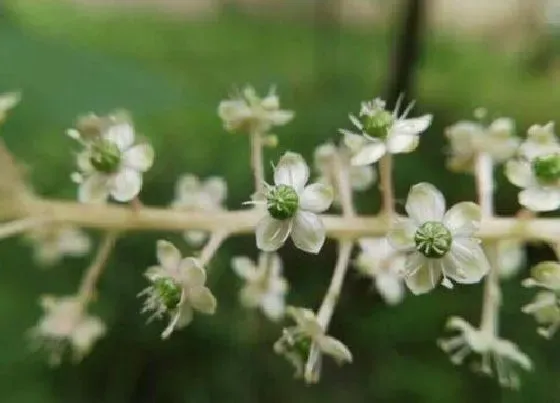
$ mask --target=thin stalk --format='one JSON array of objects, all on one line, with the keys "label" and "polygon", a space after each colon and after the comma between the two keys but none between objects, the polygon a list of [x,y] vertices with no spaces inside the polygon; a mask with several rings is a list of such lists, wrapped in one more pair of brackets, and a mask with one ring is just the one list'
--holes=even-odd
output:
[{"label": "thin stalk", "polygon": [[394,214],[394,190],[392,176],[393,167],[392,154],[387,154],[382,157],[379,163],[379,172],[380,178],[379,187],[382,197],[382,208],[381,212],[387,218],[391,218]]}]

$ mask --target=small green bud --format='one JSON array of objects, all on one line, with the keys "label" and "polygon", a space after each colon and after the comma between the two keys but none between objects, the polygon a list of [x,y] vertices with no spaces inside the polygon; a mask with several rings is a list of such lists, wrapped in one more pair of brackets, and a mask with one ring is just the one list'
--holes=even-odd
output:
[{"label": "small green bud", "polygon": [[541,156],[536,158],[533,162],[533,168],[535,175],[539,181],[544,184],[553,184],[557,183],[560,179],[560,154],[549,154],[551,155]]},{"label": "small green bud", "polygon": [[362,123],[365,131],[369,136],[383,140],[387,138],[389,131],[395,120],[393,115],[389,112],[385,110],[380,110],[371,115],[362,116]]},{"label": "small green bud", "polygon": [[95,141],[92,147],[91,152],[90,161],[92,165],[97,171],[105,173],[115,173],[118,169],[122,158],[121,152],[115,143],[105,140]]},{"label": "small green bud", "polygon": [[182,291],[180,286],[175,283],[172,279],[168,278],[159,278],[154,281],[153,287],[156,291],[163,302],[167,309],[171,310],[176,308],[180,303]]},{"label": "small green bud", "polygon": [[431,221],[425,223],[418,228],[414,236],[414,240],[416,245],[416,249],[428,258],[440,258],[447,254],[451,248],[452,240],[451,232],[440,222]]},{"label": "small green bud", "polygon": [[267,202],[268,211],[272,217],[278,220],[285,220],[294,216],[298,209],[299,205],[299,198],[297,193],[293,187],[286,185],[278,185],[268,191]]}]

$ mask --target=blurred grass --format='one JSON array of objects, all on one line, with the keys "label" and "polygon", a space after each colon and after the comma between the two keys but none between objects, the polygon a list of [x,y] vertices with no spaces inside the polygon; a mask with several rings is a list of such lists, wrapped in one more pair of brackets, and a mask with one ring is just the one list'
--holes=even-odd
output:
[{"label": "blurred grass", "polygon": [[[0,24],[0,91],[21,88],[25,101],[17,108],[2,131],[13,152],[29,163],[29,172],[38,193],[73,198],[74,191],[67,177],[72,168],[72,142],[62,134],[78,114],[92,110],[100,113],[124,106],[133,112],[139,130],[152,140],[157,152],[155,168],[147,175],[143,201],[164,206],[171,200],[174,180],[180,173],[223,174],[230,186],[229,206],[237,209],[251,191],[246,138],[224,134],[214,110],[233,85],[254,84],[262,91],[275,82],[284,105],[298,113],[293,124],[279,131],[281,147],[266,154],[272,161],[286,149],[298,150],[308,158],[317,143],[338,139],[337,128],[347,126],[347,112],[356,110],[359,102],[383,92],[394,33],[389,27],[338,31],[293,21],[260,20],[229,12],[207,21],[189,21],[145,13],[104,12],[92,13],[60,3],[25,0],[9,0]],[[25,249],[12,240],[2,246],[3,265],[0,277],[0,341],[6,347],[0,355],[0,393],[3,402],[134,402],[316,402],[497,402],[552,401],[558,394],[558,348],[537,338],[533,321],[518,310],[530,297],[515,281],[505,289],[504,332],[535,359],[538,372],[524,377],[524,389],[518,394],[500,391],[493,382],[470,374],[466,368],[455,369],[434,345],[447,315],[463,315],[477,323],[480,306],[480,286],[460,287],[452,292],[441,290],[421,298],[408,297],[403,305],[389,309],[370,290],[370,284],[352,273],[347,282],[331,331],[351,346],[357,362],[340,370],[326,362],[323,383],[310,389],[291,380],[291,368],[270,351],[279,329],[238,308],[236,294],[239,283],[228,270],[228,254],[255,254],[252,238],[231,240],[212,267],[212,281],[220,300],[219,313],[213,318],[198,317],[194,324],[167,342],[160,343],[157,324],[145,326],[135,294],[145,286],[140,274],[154,259],[153,247],[158,235],[180,242],[178,235],[152,234],[128,236],[122,240],[100,286],[100,300],[96,307],[110,327],[110,333],[81,366],[47,370],[40,355],[29,355],[23,333],[40,314],[33,301],[42,293],[72,293],[86,260],[74,261],[48,272],[35,269]],[[429,110],[437,119],[415,154],[399,157],[396,172],[397,195],[404,197],[411,184],[427,179],[446,191],[449,203],[474,197],[470,177],[448,173],[443,168],[443,128],[457,119],[468,117],[476,106],[486,106],[492,114],[516,117],[521,133],[532,123],[554,119],[560,95],[551,78],[536,77],[524,70],[518,59],[498,53],[484,44],[433,36],[426,42],[417,81],[418,113]],[[309,257],[287,248],[283,253],[291,286],[290,303],[316,307],[328,282],[334,254],[331,243],[320,257]],[[514,188],[502,185],[497,199],[499,211],[512,213],[516,208]],[[371,212],[378,207],[375,189],[358,196],[359,210]]]}]

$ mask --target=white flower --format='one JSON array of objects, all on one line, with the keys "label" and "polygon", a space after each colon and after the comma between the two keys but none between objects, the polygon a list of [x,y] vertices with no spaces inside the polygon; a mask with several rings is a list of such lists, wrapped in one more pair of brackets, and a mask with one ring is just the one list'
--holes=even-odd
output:
[{"label": "white flower", "polygon": [[[227,194],[227,184],[221,177],[210,177],[202,182],[194,175],[190,174],[184,174],[178,181],[175,188],[175,198],[172,203],[172,207],[184,211],[202,211],[207,212],[220,211],[224,209],[224,204]],[[208,232],[193,230],[184,231],[184,237],[191,246],[196,247],[200,246],[208,238]]]},{"label": "white flower", "polygon": [[80,360],[89,352],[96,341],[105,334],[106,328],[99,318],[87,315],[84,311],[84,307],[81,301],[75,296],[58,297],[50,296],[42,296],[40,303],[45,313],[37,325],[30,330],[32,341],[39,347],[44,347],[50,354],[50,362],[55,365],[59,363],[66,347],[71,348],[74,360]]},{"label": "white flower", "polygon": [[340,205],[340,193],[337,187],[338,181],[335,176],[337,174],[336,170],[341,168],[334,165],[334,158],[339,158],[341,162],[348,171],[349,180],[352,190],[357,191],[366,191],[376,180],[376,172],[372,166],[356,166],[350,165],[350,157],[346,149],[340,149],[331,143],[327,143],[316,148],[314,154],[314,165],[315,169],[319,175],[318,182],[332,187],[334,194],[333,204]]},{"label": "white flower", "polygon": [[480,209],[477,204],[470,202],[458,203],[445,213],[445,198],[433,185],[426,183],[421,183],[411,187],[405,207],[410,218],[398,220],[388,235],[389,243],[399,251],[407,253],[405,268],[405,281],[410,290],[416,294],[429,292],[443,279],[442,284],[448,288],[452,287],[451,279],[459,283],[469,284],[479,282],[489,269],[489,264],[478,240],[474,236],[480,222]]},{"label": "white flower", "polygon": [[78,228],[67,225],[48,225],[46,224],[36,228],[26,234],[26,238],[33,246],[34,258],[38,264],[45,266],[50,266],[56,264],[65,256],[78,257],[85,255],[90,251],[91,245],[90,239],[85,232]]},{"label": "white flower", "polygon": [[[304,308],[288,307],[286,313],[296,322],[295,326],[285,328],[281,337],[274,345],[274,351],[279,354],[283,355],[295,368],[295,377],[299,378],[303,377],[307,383],[315,383],[319,380],[322,362],[321,356],[324,354],[330,355],[339,364],[350,362],[352,361],[352,355],[349,349],[340,341],[330,336],[326,335],[323,328],[312,311]],[[305,371],[305,363],[308,361],[315,363],[309,372]]]},{"label": "white flower", "polygon": [[368,165],[376,162],[385,154],[407,153],[413,151],[419,143],[419,135],[426,130],[431,123],[432,115],[427,115],[417,118],[407,119],[407,115],[414,104],[409,105],[400,117],[399,117],[401,98],[397,103],[395,109],[392,113],[386,110],[386,102],[378,98],[368,102],[363,102],[358,117],[350,114],[350,119],[359,132],[339,129],[344,136],[344,142],[351,151],[352,155],[351,164],[356,165]]},{"label": "white flower", "polygon": [[280,109],[279,99],[272,88],[265,98],[260,98],[252,86],[246,86],[240,93],[236,94],[234,98],[222,101],[219,105],[218,110],[219,117],[223,120],[225,129],[231,132],[257,133],[262,134],[267,133],[273,126],[283,126],[292,120],[294,116],[294,111]]},{"label": "white flower", "polygon": [[0,123],[2,123],[5,119],[8,111],[16,106],[20,102],[21,98],[21,94],[17,92],[6,93],[0,94]]},{"label": "white flower", "polygon": [[274,180],[275,186],[266,185],[266,200],[253,202],[258,204],[263,203],[267,206],[268,214],[257,224],[256,233],[257,248],[269,252],[279,249],[290,235],[296,247],[310,253],[318,253],[323,245],[326,237],[325,227],[317,214],[327,210],[333,201],[333,192],[331,187],[318,183],[306,185],[309,175],[309,169],[302,157],[298,154],[287,152],[281,158],[274,171]]},{"label": "white flower", "polygon": [[502,162],[513,156],[519,147],[520,139],[515,136],[515,126],[513,120],[508,118],[498,118],[491,123],[487,128],[480,123],[469,121],[461,121],[446,129],[445,134],[449,141],[450,145],[450,157],[447,162],[450,169],[457,171],[464,171],[471,172],[473,168],[476,155],[480,153],[486,153],[490,155],[494,161]]},{"label": "white flower", "polygon": [[528,209],[536,212],[557,210],[560,206],[560,146],[554,133],[552,122],[544,127],[534,126],[529,129],[527,140],[520,147],[520,157],[507,162],[505,173],[511,183],[523,189],[518,196],[519,203]]},{"label": "white flower", "polygon": [[[77,161],[79,172],[73,174],[72,179],[79,184],[78,199],[82,202],[101,203],[106,201],[110,194],[118,202],[126,202],[135,198],[140,192],[142,185],[142,174],[152,166],[154,155],[153,149],[148,143],[135,144],[135,135],[133,127],[127,119],[115,116],[111,116],[107,118],[98,118],[91,115],[87,123],[91,125],[97,124],[99,126],[87,126],[87,130],[69,130],[68,135],[77,140],[84,146],[84,150],[78,154]],[[86,124],[82,121],[82,126]]]},{"label": "white flower", "polygon": [[499,271],[499,274],[502,279],[508,279],[516,275],[523,266],[526,260],[526,257],[523,242],[515,239],[507,239],[497,242],[497,267]]},{"label": "white flower", "polygon": [[147,297],[142,312],[152,312],[150,319],[162,317],[166,314],[170,316],[170,322],[162,334],[163,339],[169,337],[174,330],[186,326],[193,320],[193,310],[210,315],[214,314],[218,303],[210,290],[205,286],[207,274],[196,258],[188,257],[183,259],[179,250],[169,242],[161,240],[157,242],[157,255],[160,265],[148,268],[145,275],[152,284],[139,294]]},{"label": "white flower", "polygon": [[460,332],[455,336],[438,342],[439,346],[447,353],[449,353],[452,363],[458,365],[462,364],[469,354],[473,353],[481,356],[481,362],[473,362],[473,369],[487,375],[491,376],[495,373],[500,384],[505,387],[518,388],[520,384],[517,367],[527,371],[532,370],[532,363],[528,356],[521,351],[514,343],[497,337],[491,333],[474,328],[462,318],[452,316],[448,321],[446,327],[450,330]]},{"label": "white flower", "polygon": [[359,240],[361,251],[354,263],[359,272],[374,279],[376,287],[379,293],[389,305],[394,305],[399,304],[404,297],[403,275],[405,268],[405,257],[401,254],[395,252],[389,244],[387,238],[365,238]]},{"label": "white flower", "polygon": [[263,252],[259,256],[257,265],[250,259],[246,257],[234,257],[232,260],[232,266],[237,275],[247,282],[240,293],[241,304],[249,308],[259,307],[265,315],[271,320],[276,321],[283,317],[285,309],[285,295],[288,290],[288,284],[286,280],[282,275],[282,262],[279,256],[274,253]]}]

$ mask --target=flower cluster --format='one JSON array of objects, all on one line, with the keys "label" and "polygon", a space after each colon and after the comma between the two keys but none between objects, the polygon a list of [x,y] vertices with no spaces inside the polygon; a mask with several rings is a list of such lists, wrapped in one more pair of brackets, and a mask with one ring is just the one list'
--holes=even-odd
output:
[{"label": "flower cluster", "polygon": [[57,263],[65,256],[78,257],[86,255],[90,251],[91,245],[90,238],[81,230],[72,226],[51,224],[52,225],[45,225],[35,228],[26,235],[26,239],[30,242],[33,247],[33,253],[35,261],[40,265],[45,266],[51,266]]}]

